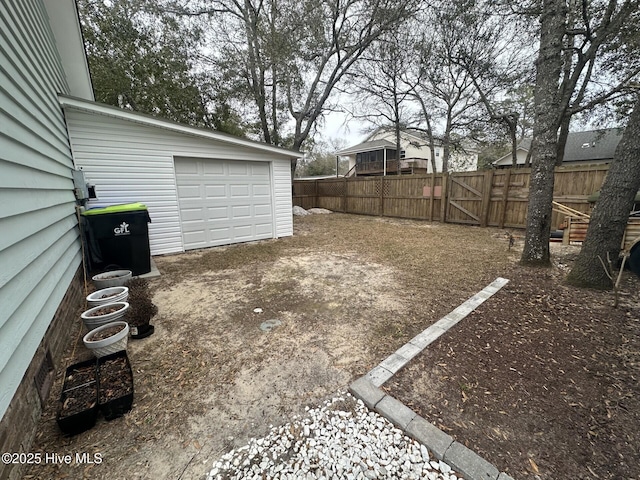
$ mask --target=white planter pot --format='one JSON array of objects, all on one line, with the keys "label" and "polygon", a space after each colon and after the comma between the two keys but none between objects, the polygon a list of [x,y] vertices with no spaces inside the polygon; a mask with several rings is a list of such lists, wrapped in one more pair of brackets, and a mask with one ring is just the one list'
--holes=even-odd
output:
[{"label": "white planter pot", "polygon": [[[86,297],[87,303],[89,307],[93,307],[109,303],[122,302],[127,302],[129,291],[128,287],[119,286],[117,287],[110,287],[96,291]],[[108,298],[101,298],[106,296]]]},{"label": "white planter pot", "polygon": [[[88,329],[91,330],[95,328],[120,319],[124,316],[129,307],[129,303],[125,302],[112,302],[114,303],[109,303],[90,308],[81,314],[81,318]],[[93,315],[102,309],[110,309],[116,306],[119,310],[101,315]]]},{"label": "white planter pot", "polygon": [[[129,325],[123,321],[118,321],[105,324],[87,333],[83,338],[83,342],[87,348],[91,350],[98,358],[123,350],[126,351],[129,333]],[[98,333],[106,329],[118,326],[123,327],[118,333],[102,340],[91,340]]]},{"label": "white planter pot", "polygon": [[116,270],[112,271],[106,272],[93,276],[92,279],[96,288],[101,289],[117,286],[122,286],[126,284],[132,277],[132,272],[129,270]]}]

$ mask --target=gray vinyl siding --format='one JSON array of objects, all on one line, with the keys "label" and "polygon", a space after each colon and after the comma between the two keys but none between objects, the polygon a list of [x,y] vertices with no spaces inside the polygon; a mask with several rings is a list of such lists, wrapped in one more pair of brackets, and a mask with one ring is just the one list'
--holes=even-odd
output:
[{"label": "gray vinyl siding", "polygon": [[44,6],[40,0],[8,0],[0,3],[0,233],[0,376],[0,417],[4,414],[81,261],[71,171],[73,167],[63,115],[58,103],[57,93],[69,93],[64,71],[61,65]]},{"label": "gray vinyl siding", "polygon": [[[89,182],[95,185],[98,199],[89,203],[88,207],[131,202],[141,202],[147,205],[152,222],[149,226],[150,247],[152,255],[180,252],[184,251],[178,201],[174,162],[174,157],[188,157],[230,160],[269,161],[279,165],[289,163],[276,154],[230,143],[174,131],[169,129],[66,106],[65,113],[74,158],[77,166],[82,168]],[[287,187],[275,186],[276,207],[282,214],[291,217],[291,206],[290,173],[286,176],[282,168],[278,166],[278,182],[286,181]],[[275,224],[275,237],[292,235],[291,220],[277,218]],[[289,209],[284,211],[288,201]],[[283,198],[288,192],[289,198]]]}]

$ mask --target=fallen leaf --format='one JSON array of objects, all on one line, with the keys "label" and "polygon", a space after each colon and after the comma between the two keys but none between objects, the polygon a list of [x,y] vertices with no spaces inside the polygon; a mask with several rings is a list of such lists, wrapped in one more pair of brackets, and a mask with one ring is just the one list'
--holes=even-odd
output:
[{"label": "fallen leaf", "polygon": [[199,450],[201,449],[201,447],[200,443],[196,440],[195,439],[193,443],[196,449]]},{"label": "fallen leaf", "polygon": [[534,460],[530,458],[529,457],[529,461],[532,468],[534,472],[534,473],[538,474],[539,473],[539,469]]}]

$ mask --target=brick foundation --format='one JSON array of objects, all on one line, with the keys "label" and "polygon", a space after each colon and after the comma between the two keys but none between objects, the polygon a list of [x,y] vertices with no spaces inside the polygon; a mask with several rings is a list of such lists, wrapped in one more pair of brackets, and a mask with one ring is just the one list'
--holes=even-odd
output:
[{"label": "brick foundation", "polygon": [[[54,370],[65,367],[59,364],[63,353],[72,340],[70,336],[74,330],[70,325],[77,324],[77,316],[84,299],[82,267],[76,273],[61,302],[48,329],[35,354],[4,416],[0,422],[0,453],[7,452],[29,452],[42,411],[42,405],[35,379],[36,374],[46,355],[47,348],[50,352],[53,362]],[[5,465],[0,462],[0,480],[16,480],[21,478],[23,468],[19,465]]]}]

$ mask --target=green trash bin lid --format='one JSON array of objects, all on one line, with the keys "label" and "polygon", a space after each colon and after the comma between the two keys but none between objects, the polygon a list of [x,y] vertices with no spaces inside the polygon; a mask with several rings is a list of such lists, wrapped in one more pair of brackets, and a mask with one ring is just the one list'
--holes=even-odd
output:
[{"label": "green trash bin lid", "polygon": [[142,211],[146,211],[147,209],[146,205],[141,203],[130,203],[128,204],[123,204],[107,206],[108,207],[94,208],[90,209],[83,212],[82,215],[86,216],[117,213],[125,212]]}]

